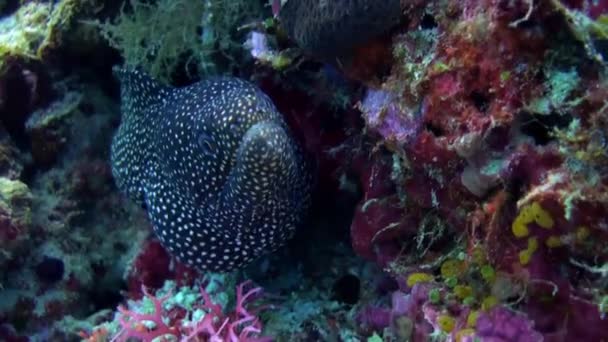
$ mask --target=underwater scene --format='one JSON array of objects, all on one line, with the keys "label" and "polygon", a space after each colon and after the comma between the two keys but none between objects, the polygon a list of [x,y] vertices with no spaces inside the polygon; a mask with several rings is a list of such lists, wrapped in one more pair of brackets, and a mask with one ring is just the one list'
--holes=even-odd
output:
[{"label": "underwater scene", "polygon": [[464,342],[608,342],[608,0],[0,0],[0,342],[86,341],[91,342],[414,342],[437,341]]}]

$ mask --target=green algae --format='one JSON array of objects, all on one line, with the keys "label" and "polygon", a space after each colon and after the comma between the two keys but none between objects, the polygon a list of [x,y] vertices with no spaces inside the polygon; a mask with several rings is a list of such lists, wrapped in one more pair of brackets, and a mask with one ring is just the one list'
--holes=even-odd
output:
[{"label": "green algae", "polygon": [[18,180],[12,180],[4,177],[0,177],[0,208],[4,209],[22,223],[26,224],[30,222],[31,210],[30,205],[32,196],[28,187],[26,184]]},{"label": "green algae", "polygon": [[51,4],[34,2],[30,2],[20,7],[18,11],[11,15],[0,20],[0,71],[3,66],[6,56],[19,56],[30,59],[37,59],[37,53],[38,49],[42,44],[49,31],[49,22],[52,12]]},{"label": "green algae", "polygon": [[[211,52],[200,38],[197,31],[201,21],[201,15],[205,10],[203,1],[171,0],[162,0],[155,3],[149,3],[136,0],[129,1],[130,9],[124,4],[119,15],[113,22],[107,22],[99,25],[103,36],[111,46],[119,50],[125,60],[125,64],[131,67],[140,67],[154,77],[167,81],[175,69],[180,57],[188,54],[193,55],[196,51],[202,60]],[[195,63],[199,63],[199,57],[193,57]]]},{"label": "green algae", "polygon": [[0,19],[0,73],[4,69],[9,58],[14,58],[28,60],[42,60],[48,51],[60,45],[67,33],[76,34],[72,26],[78,16],[85,8],[91,8],[96,0],[64,0],[57,3],[47,2],[28,2],[19,7],[15,13]]},{"label": "green algae", "polygon": [[261,13],[262,8],[257,6],[255,1],[242,0],[227,2],[216,0],[199,1],[181,0],[160,0],[153,3],[137,0],[130,0],[123,5],[119,15],[111,22],[90,22],[100,28],[102,36],[108,41],[110,45],[121,53],[127,66],[142,69],[155,78],[168,82],[183,64],[186,72],[194,67],[200,75],[215,73],[220,69],[215,61],[216,53],[230,61],[234,61],[234,50],[241,51],[242,45],[233,39],[235,32],[247,21]]}]

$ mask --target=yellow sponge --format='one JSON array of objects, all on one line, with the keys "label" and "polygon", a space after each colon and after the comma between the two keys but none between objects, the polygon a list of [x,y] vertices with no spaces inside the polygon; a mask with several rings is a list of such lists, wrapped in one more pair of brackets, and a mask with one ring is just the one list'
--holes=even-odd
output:
[{"label": "yellow sponge", "polygon": [[542,208],[538,202],[533,202],[532,204],[522,207],[518,215],[512,225],[512,231],[515,236],[519,238],[525,237],[529,235],[529,230],[527,225],[533,222],[542,228],[551,229],[554,225],[554,221],[549,212]]},{"label": "yellow sponge", "polygon": [[448,315],[444,314],[441,314],[437,319],[437,324],[442,331],[448,333],[452,332],[456,324],[456,320],[452,317]]},{"label": "yellow sponge", "polygon": [[467,317],[467,322],[466,326],[469,328],[472,328],[476,326],[477,320],[480,314],[480,312],[476,310],[474,310],[470,312]]},{"label": "yellow sponge", "polygon": [[527,237],[529,234],[529,230],[526,223],[518,217],[519,218],[516,218],[512,225],[512,231],[513,235],[519,238]]},{"label": "yellow sponge", "polygon": [[431,274],[419,272],[417,272],[409,275],[406,282],[408,286],[408,287],[412,287],[417,284],[420,283],[430,282],[434,280],[434,278]]},{"label": "yellow sponge", "polygon": [[563,243],[560,237],[555,235],[548,237],[545,241],[545,245],[550,248],[557,248],[563,245]]},{"label": "yellow sponge", "polygon": [[527,249],[520,252],[519,255],[519,260],[522,265],[527,265],[530,261],[534,253],[538,248],[538,240],[534,237],[530,237],[528,240],[528,244]]},{"label": "yellow sponge", "polygon": [[441,274],[444,278],[455,277],[456,277],[462,274],[465,270],[465,266],[463,262],[458,260],[452,259],[447,259],[441,266]]}]

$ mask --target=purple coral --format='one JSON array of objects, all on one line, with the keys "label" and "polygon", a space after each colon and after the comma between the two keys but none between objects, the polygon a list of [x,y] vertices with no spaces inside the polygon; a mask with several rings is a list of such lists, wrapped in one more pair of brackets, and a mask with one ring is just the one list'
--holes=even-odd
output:
[{"label": "purple coral", "polygon": [[471,341],[478,339],[489,342],[504,342],[508,341],[527,342],[535,342],[543,340],[543,336],[533,328],[533,322],[524,316],[504,307],[497,307],[482,315],[477,319],[475,336],[471,337]]},{"label": "purple coral", "polygon": [[396,337],[416,341],[425,341],[433,330],[432,325],[425,319],[423,308],[429,299],[430,285],[421,283],[414,286],[409,294],[401,291],[396,291],[392,293],[391,300],[391,307],[387,308],[372,306],[364,308],[358,315],[358,320],[363,326],[375,331],[382,331],[388,327]]},{"label": "purple coral", "polygon": [[396,140],[401,142],[405,142],[409,141],[416,136],[421,126],[421,122],[417,117],[415,112],[401,107],[393,94],[389,92],[381,90],[369,89],[365,97],[360,105],[360,109],[364,114],[367,124],[381,134],[385,139]]},{"label": "purple coral", "polygon": [[268,41],[267,36],[263,33],[258,32],[254,30],[250,35],[246,43],[246,47],[248,47],[250,51],[252,57],[256,59],[261,59],[265,60],[273,54],[268,45]]}]

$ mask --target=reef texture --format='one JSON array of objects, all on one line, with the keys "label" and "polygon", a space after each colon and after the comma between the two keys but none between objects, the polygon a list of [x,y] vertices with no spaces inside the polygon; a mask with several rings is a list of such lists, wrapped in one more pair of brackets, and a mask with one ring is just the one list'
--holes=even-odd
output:
[{"label": "reef texture", "polygon": [[[11,341],[84,340],[90,341],[175,339],[198,341],[604,341],[608,340],[608,85],[607,76],[608,2],[588,0],[468,0],[334,1],[282,0],[264,1],[134,1],[67,0],[52,2],[6,2],[0,24],[0,338]],[[179,88],[162,86],[139,73],[121,71],[123,118],[119,114],[119,87],[110,70],[122,60],[128,66],[135,64]],[[315,184],[300,157],[310,155],[317,167]],[[222,78],[199,81],[218,70],[250,81]],[[299,230],[294,228],[310,198],[310,215]],[[124,197],[114,185],[144,203],[145,211]],[[274,200],[271,206],[251,206],[254,197],[265,201]],[[253,174],[280,179],[258,184]],[[190,228],[202,228],[224,228],[220,235]],[[115,131],[114,158],[109,149]]]},{"label": "reef texture", "polygon": [[[391,71],[379,87],[372,83],[359,104],[369,130],[376,133],[388,153],[377,153],[362,176],[365,196],[357,210],[351,229],[353,246],[359,254],[377,262],[410,286],[419,282],[430,283],[430,293],[417,313],[408,315],[408,324],[417,326],[408,333],[416,340],[424,340],[419,331],[457,340],[517,337],[521,340],[565,340],[581,338],[597,341],[607,339],[606,303],[607,227],[608,150],[606,143],[606,84],[604,53],[599,42],[605,39],[605,4],[521,1],[510,2],[464,1],[442,5],[438,2],[414,5],[408,10],[409,24],[392,37],[393,60]],[[506,310],[518,310],[520,323],[499,325]],[[417,315],[424,315],[424,324],[418,328]]]}]

